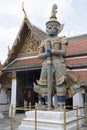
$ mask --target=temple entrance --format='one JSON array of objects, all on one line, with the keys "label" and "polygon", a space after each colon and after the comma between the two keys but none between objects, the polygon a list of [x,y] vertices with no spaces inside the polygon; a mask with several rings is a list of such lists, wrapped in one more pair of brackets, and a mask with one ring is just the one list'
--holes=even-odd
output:
[{"label": "temple entrance", "polygon": [[[36,80],[40,79],[39,78],[40,72],[40,70],[28,70],[30,71],[17,72],[17,102],[16,106],[19,107],[25,107],[23,106],[28,107],[30,102],[32,106],[35,106],[35,103],[39,102],[38,101],[38,93],[34,92],[33,87],[33,82],[37,83],[36,82]],[[20,112],[25,112],[23,111],[19,111]],[[18,110],[17,112],[18,114]]]},{"label": "temple entrance", "polygon": [[[38,93],[34,92],[33,87],[33,82],[37,83],[35,82],[39,79],[40,75],[40,71],[42,70],[27,70],[29,71],[17,72],[17,101],[16,106],[19,107],[29,107],[29,103],[31,103],[32,106],[35,106],[35,103],[39,102],[38,101]],[[66,101],[66,105],[69,106],[73,106],[73,98],[68,99]],[[19,111],[16,113],[20,112],[20,113],[25,111]],[[73,108],[69,108],[67,109],[71,109]]]},{"label": "temple entrance", "polygon": [[35,106],[35,103],[39,102],[38,101],[38,94],[35,92],[34,91],[32,88],[30,89],[25,89],[24,94],[24,105],[25,107],[29,107],[29,103],[31,103],[32,106]]}]

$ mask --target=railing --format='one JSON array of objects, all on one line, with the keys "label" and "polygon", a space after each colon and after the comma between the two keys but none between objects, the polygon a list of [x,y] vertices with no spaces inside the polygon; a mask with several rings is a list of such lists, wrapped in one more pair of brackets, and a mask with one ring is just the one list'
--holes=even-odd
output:
[{"label": "railing", "polygon": [[[14,109],[12,105],[11,107],[11,130],[15,129],[14,128],[14,121],[24,121],[23,118],[24,117],[20,118],[16,116],[13,116],[13,110],[19,110],[30,111],[35,110],[35,119],[33,120],[26,120],[26,121],[27,122],[34,122],[35,124],[35,129],[33,130],[38,130],[37,123],[53,124],[63,125],[64,126],[64,130],[68,130],[66,129],[68,124],[70,124],[74,122],[76,122],[76,130],[79,130],[79,120],[85,119],[86,117],[84,113],[84,116],[82,115],[79,116],[78,111],[80,109],[85,109],[85,107],[73,106],[74,107],[70,106],[67,106],[67,108],[72,107],[74,111],[75,109],[76,113],[76,119],[72,120],[67,122],[66,117],[66,106],[64,106],[64,123],[55,123],[57,122],[53,123],[55,122],[50,122],[38,121],[37,118],[37,114],[38,108],[37,110],[37,105],[34,106],[36,107],[32,107],[30,103],[28,108],[21,107],[17,108],[19,107],[15,108]],[[53,111],[55,111],[54,109]]]},{"label": "railing", "polygon": [[[14,121],[17,121],[15,122],[20,121],[24,121],[23,119],[24,117],[20,116],[22,117],[18,117],[15,115],[14,117],[13,111],[16,110],[14,111],[19,110],[20,111],[21,110],[26,111],[30,111],[35,110],[36,112],[36,106],[31,106],[31,104],[30,102],[28,107],[18,107],[14,108],[12,104],[11,107],[11,130],[14,130]],[[30,120],[25,120],[28,122],[30,122]],[[36,125],[36,121],[35,119],[35,123]],[[36,129],[35,128],[35,130],[36,130]]]}]

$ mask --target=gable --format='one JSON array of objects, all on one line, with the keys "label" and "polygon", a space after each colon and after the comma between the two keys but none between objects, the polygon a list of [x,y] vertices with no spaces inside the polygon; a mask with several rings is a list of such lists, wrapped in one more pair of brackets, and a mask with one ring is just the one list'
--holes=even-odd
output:
[{"label": "gable", "polygon": [[22,47],[21,48],[17,56],[17,58],[20,57],[24,57],[34,55],[38,54],[37,53],[38,48],[40,45],[40,40],[36,39],[35,38],[32,34],[32,33],[31,31],[31,35],[29,31],[28,35],[27,35]]},{"label": "gable", "polygon": [[17,36],[15,40],[11,49],[8,54],[8,58],[6,60],[4,64],[4,68],[6,66],[14,60],[19,57],[28,56],[26,55],[30,56],[28,55],[33,55],[37,54],[37,49],[40,44],[41,40],[45,38],[46,38],[47,35],[42,31],[41,31],[33,26],[31,24],[28,19],[24,19],[21,26]]}]

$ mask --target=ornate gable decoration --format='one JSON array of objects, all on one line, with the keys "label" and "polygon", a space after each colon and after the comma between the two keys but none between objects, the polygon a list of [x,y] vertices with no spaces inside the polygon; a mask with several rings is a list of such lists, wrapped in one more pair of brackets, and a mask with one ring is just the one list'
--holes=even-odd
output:
[{"label": "ornate gable decoration", "polygon": [[38,39],[34,33],[34,32],[30,34],[29,32],[26,38],[22,48],[19,53],[18,56],[24,56],[37,54],[38,47],[39,47],[41,42],[40,39]]}]

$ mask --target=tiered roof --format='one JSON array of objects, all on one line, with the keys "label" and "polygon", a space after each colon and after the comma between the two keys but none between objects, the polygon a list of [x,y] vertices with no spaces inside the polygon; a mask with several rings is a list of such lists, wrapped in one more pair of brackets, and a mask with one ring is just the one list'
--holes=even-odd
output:
[{"label": "tiered roof", "polygon": [[68,38],[68,45],[66,59],[68,73],[70,76],[75,78],[76,77],[79,75],[80,77],[80,81],[81,81],[83,85],[84,82],[86,86],[87,84],[87,34],[85,34],[83,35],[76,36],[74,37]]}]

